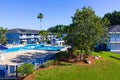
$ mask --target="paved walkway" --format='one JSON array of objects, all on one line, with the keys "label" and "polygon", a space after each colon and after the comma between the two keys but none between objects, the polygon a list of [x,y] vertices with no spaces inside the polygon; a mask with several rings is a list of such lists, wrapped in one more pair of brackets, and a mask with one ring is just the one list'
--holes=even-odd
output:
[{"label": "paved walkway", "polygon": [[10,65],[16,65],[21,64],[25,62],[35,58],[38,57],[39,57],[40,54],[51,53],[56,53],[59,51],[49,51],[35,50],[28,50],[26,51],[21,51],[17,52],[7,53],[0,54],[0,57],[2,57],[2,60],[0,60],[0,65],[7,65],[5,64]]}]

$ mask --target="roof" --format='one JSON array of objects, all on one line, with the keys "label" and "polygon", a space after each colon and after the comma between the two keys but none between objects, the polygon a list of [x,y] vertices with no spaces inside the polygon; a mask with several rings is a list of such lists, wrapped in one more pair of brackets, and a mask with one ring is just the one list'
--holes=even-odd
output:
[{"label": "roof", "polygon": [[108,29],[109,32],[120,32],[120,25],[112,25],[114,26],[109,26]]},{"label": "roof", "polygon": [[26,29],[14,28],[16,29],[9,29],[7,33],[13,33],[26,34],[38,34],[39,32],[39,30]]}]

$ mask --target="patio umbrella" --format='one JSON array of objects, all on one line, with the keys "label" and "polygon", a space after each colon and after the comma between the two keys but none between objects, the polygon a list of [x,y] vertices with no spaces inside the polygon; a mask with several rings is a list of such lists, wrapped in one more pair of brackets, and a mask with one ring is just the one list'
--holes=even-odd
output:
[{"label": "patio umbrella", "polygon": [[2,45],[0,45],[0,50],[8,49],[8,48]]}]

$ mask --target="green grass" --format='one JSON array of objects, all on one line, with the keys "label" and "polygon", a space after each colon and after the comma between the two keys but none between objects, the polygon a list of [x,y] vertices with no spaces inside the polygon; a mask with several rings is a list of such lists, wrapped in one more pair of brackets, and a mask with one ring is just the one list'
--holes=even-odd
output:
[{"label": "green grass", "polygon": [[120,54],[118,54],[110,52],[100,51],[102,52],[93,52],[94,57],[95,55],[99,55],[105,59],[109,60],[115,63],[120,65]]},{"label": "green grass", "polygon": [[[38,72],[36,72],[35,80],[120,80],[120,54],[115,54],[108,52],[99,52],[99,54],[95,52],[94,51],[93,55],[99,55],[104,58],[103,60],[99,60],[95,61],[95,64],[91,66],[85,65],[79,65],[73,64],[63,63],[63,65],[57,67],[52,69],[45,70]],[[110,57],[111,56],[113,57]]]}]

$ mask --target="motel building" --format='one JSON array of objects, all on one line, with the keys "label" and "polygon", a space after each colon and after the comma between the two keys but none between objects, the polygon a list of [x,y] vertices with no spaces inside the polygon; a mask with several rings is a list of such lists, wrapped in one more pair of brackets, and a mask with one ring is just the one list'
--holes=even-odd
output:
[{"label": "motel building", "polygon": [[[6,35],[7,40],[7,44],[25,44],[38,43],[41,41],[42,37],[42,36],[39,35],[39,30],[23,29],[17,28],[15,29],[9,29]],[[48,38],[49,40],[52,39],[56,38],[57,36],[51,33],[49,33]],[[45,41],[45,38],[44,39]]]},{"label": "motel building", "polygon": [[111,51],[112,52],[120,52],[120,25],[115,25],[113,26],[109,26],[108,31],[109,29],[109,40],[107,44],[107,49]]},{"label": "motel building", "polygon": [[50,42],[53,46],[54,45],[63,46],[65,44],[64,40],[60,39],[51,39]]}]

